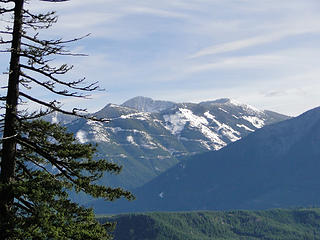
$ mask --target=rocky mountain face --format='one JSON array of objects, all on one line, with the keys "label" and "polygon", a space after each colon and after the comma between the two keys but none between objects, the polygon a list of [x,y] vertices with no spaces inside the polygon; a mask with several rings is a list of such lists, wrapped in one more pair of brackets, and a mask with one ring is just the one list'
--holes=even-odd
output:
[{"label": "rocky mountain face", "polygon": [[[135,190],[137,200],[129,203],[124,201],[102,207],[98,202],[94,203],[97,212],[158,211],[214,210],[219,209],[254,209],[311,206],[320,206],[320,106],[303,114],[298,117],[263,127],[239,141],[230,144],[221,150],[202,153],[190,157],[186,160],[179,163],[142,187]],[[235,115],[241,119],[251,119],[244,115]],[[246,126],[251,127],[260,122],[258,121]],[[223,109],[229,112],[230,110],[224,105]]]},{"label": "rocky mountain face", "polygon": [[219,149],[246,136],[263,126],[284,120],[289,117],[269,111],[262,111],[248,105],[242,104],[229,99],[221,99],[214,101],[202,102],[198,104],[192,103],[176,103],[165,101],[155,101],[149,98],[136,97],[120,105],[110,104],[93,114],[98,117],[111,119],[109,123],[95,122],[83,119],[71,119],[66,116],[58,114],[50,117],[55,122],[62,121],[70,131],[74,132],[78,140],[83,143],[91,142],[98,143],[98,151],[100,156],[122,165],[123,169],[122,174],[115,176],[106,175],[102,181],[110,185],[131,188],[141,186],[190,155]]}]

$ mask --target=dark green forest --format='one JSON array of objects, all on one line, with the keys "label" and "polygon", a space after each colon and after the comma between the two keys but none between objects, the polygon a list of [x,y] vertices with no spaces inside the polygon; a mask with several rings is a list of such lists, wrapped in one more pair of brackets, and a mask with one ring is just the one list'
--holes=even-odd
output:
[{"label": "dark green forest", "polygon": [[254,211],[237,210],[233,211],[189,212],[169,213],[152,213],[130,214],[117,215],[110,217],[102,216],[97,219],[101,222],[110,221],[117,222],[117,226],[113,234],[115,240],[207,240],[211,239],[220,240],[303,240],[315,240],[320,239],[320,209],[313,208],[309,209],[302,208],[300,209],[291,209],[287,210],[281,209]]}]

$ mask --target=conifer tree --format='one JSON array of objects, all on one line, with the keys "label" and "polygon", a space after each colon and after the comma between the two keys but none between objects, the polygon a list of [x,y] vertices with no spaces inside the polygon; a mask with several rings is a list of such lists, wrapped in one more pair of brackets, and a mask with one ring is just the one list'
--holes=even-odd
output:
[{"label": "conifer tree", "polygon": [[[94,197],[100,197],[111,201],[121,197],[132,199],[132,194],[119,188],[111,188],[97,184],[96,180],[100,178],[104,172],[119,173],[120,167],[103,159],[98,160],[94,159],[95,145],[78,143],[72,134],[67,133],[66,129],[56,124],[52,124],[38,119],[45,115],[57,111],[65,114],[74,115],[98,121],[105,121],[86,114],[80,109],[75,108],[71,111],[64,110],[55,98],[48,102],[29,93],[34,86],[40,87],[51,93],[59,96],[76,97],[82,98],[87,96],[85,92],[90,92],[98,89],[97,83],[86,84],[85,79],[74,80],[70,81],[61,80],[60,76],[68,73],[73,67],[66,64],[57,67],[51,62],[54,56],[72,56],[76,55],[66,49],[66,44],[82,39],[78,38],[69,40],[57,39],[41,39],[39,32],[43,29],[49,29],[57,20],[55,12],[41,13],[33,13],[25,7],[31,2],[26,0],[0,0],[0,13],[3,21],[7,23],[5,28],[0,31],[0,40],[1,52],[10,56],[10,63],[8,67],[8,83],[0,86],[7,91],[0,98],[1,129],[2,137],[1,141],[0,188],[0,240],[23,239],[111,239],[106,228],[112,225],[101,226],[95,219],[92,210],[80,206],[68,199],[68,191],[84,192]],[[32,102],[40,106],[38,111],[28,112],[19,108],[21,103]],[[49,2],[61,2],[65,0],[45,0]]]}]

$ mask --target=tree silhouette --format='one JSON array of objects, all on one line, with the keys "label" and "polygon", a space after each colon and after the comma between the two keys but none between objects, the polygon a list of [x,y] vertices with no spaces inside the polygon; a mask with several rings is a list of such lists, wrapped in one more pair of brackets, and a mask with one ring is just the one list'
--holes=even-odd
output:
[{"label": "tree silhouette", "polygon": [[[42,13],[33,13],[26,8],[27,0],[1,0],[0,14],[7,25],[0,31],[1,35],[0,40],[1,52],[10,56],[10,63],[8,69],[8,84],[1,87],[8,92],[0,96],[1,126],[2,137],[1,145],[0,200],[0,239],[109,239],[106,229],[95,221],[92,210],[79,206],[68,199],[69,190],[82,191],[95,197],[100,197],[111,201],[121,197],[132,199],[132,194],[119,188],[113,188],[97,185],[96,180],[100,178],[104,171],[120,173],[121,167],[102,159],[94,160],[95,146],[88,144],[79,144],[73,136],[62,127],[56,124],[51,124],[38,119],[54,111],[98,121],[106,121],[86,114],[85,109],[74,108],[70,111],[64,110],[58,100],[46,101],[39,98],[30,92],[35,86],[40,87],[54,95],[81,98],[87,98],[87,93],[98,89],[97,83],[86,83],[85,78],[69,81],[61,80],[61,76],[68,73],[73,67],[66,64],[55,66],[53,62],[53,56],[76,56],[82,54],[74,54],[66,48],[67,44],[82,39],[76,38],[70,40],[56,39],[41,39],[39,32],[43,29],[47,29],[57,22],[57,17],[54,12]],[[32,102],[39,105],[39,110],[30,112],[19,108],[21,104]],[[63,2],[58,0],[46,0],[46,2]]]}]

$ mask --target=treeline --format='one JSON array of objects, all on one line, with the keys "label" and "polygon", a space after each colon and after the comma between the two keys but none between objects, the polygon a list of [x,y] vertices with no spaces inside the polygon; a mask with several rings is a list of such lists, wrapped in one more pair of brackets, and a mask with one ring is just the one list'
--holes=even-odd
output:
[{"label": "treeline", "polygon": [[320,240],[320,209],[313,209],[298,209],[286,210],[280,209],[260,211],[245,211],[205,212],[167,213],[124,214],[111,217],[99,217],[100,222],[109,221],[118,222],[114,232],[114,240],[207,240],[211,239],[220,240],[293,240]]}]

